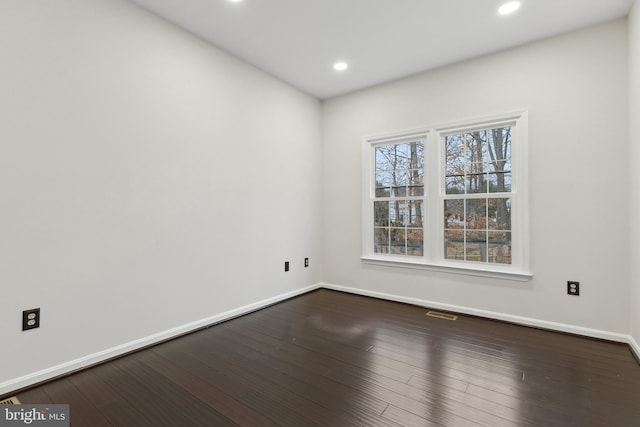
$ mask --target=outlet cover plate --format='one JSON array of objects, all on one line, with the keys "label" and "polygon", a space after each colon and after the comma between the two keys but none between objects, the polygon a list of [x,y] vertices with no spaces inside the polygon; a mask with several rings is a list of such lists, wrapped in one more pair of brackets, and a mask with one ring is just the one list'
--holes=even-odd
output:
[{"label": "outlet cover plate", "polygon": [[39,328],[40,324],[40,308],[36,308],[34,309],[24,310],[22,318],[22,330],[24,331],[32,329]]}]

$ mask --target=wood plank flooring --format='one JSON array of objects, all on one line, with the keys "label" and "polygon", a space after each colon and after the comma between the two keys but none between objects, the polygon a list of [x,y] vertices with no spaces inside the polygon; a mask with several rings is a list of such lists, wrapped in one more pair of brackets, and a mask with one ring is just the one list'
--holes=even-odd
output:
[{"label": "wood plank flooring", "polygon": [[318,290],[233,320],[194,333],[20,393],[17,398],[24,403],[69,403],[73,426],[334,426],[492,426],[640,426],[640,368],[627,346],[465,316],[449,321],[425,316],[423,308],[325,290]]}]

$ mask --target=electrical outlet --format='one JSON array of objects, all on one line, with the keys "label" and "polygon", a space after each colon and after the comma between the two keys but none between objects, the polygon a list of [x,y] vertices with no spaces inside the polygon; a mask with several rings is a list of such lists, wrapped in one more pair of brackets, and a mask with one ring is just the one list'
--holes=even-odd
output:
[{"label": "electrical outlet", "polygon": [[24,310],[22,318],[22,330],[24,331],[32,329],[39,328],[40,324],[40,308],[36,308],[34,309]]},{"label": "electrical outlet", "polygon": [[287,272],[289,271],[289,261],[286,261],[284,265],[284,271]]},{"label": "electrical outlet", "polygon": [[579,282],[575,281],[568,281],[567,284],[567,294],[570,295],[575,296],[579,296],[580,293]]},{"label": "electrical outlet", "polygon": [[309,259],[307,256],[304,260],[304,265],[305,269],[307,267],[309,267]]}]

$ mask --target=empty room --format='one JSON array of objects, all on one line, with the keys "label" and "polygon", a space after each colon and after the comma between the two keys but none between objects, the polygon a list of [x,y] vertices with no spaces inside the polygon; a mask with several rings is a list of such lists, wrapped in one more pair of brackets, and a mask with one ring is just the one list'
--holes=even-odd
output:
[{"label": "empty room", "polygon": [[639,426],[640,414],[640,180],[634,171],[640,162],[640,0],[0,0],[0,323],[0,425],[149,426]]}]

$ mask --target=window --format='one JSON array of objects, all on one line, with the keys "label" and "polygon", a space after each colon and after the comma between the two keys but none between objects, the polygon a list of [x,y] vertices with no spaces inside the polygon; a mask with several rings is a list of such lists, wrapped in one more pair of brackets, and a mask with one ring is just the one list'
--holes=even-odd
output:
[{"label": "window", "polygon": [[365,138],[364,149],[363,260],[367,262],[460,271],[464,273],[525,279],[530,276],[528,269],[528,204],[526,156],[527,148],[527,125],[525,112],[468,123],[424,128],[413,131]]},{"label": "window", "polygon": [[374,211],[374,252],[418,256],[423,256],[424,226],[423,198],[424,194],[424,140],[419,140],[397,143],[375,147],[375,199],[373,207]]},{"label": "window", "polygon": [[490,263],[511,264],[511,141],[511,127],[498,127],[444,136],[445,161],[444,172],[445,195],[444,202],[444,229],[445,259],[463,260]]}]

